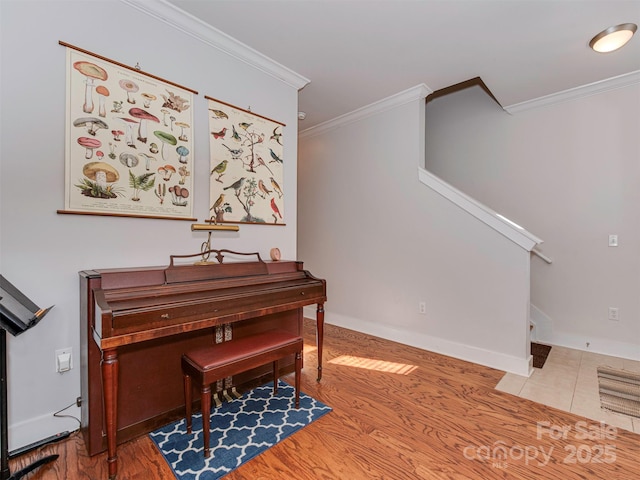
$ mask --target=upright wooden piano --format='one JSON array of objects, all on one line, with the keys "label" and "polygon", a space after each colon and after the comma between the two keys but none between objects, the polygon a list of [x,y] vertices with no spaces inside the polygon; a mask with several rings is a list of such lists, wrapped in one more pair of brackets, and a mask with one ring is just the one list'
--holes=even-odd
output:
[{"label": "upright wooden piano", "polygon": [[[108,450],[109,478],[115,478],[117,471],[116,445],[153,430],[184,416],[184,405],[180,359],[183,352],[190,349],[275,328],[302,334],[302,307],[317,303],[317,317],[318,381],[322,374],[322,349],[326,282],[303,270],[303,262],[291,261],[265,262],[255,253],[257,260],[223,263],[224,251],[218,251],[219,263],[178,265],[176,261],[180,256],[171,256],[169,266],[157,267],[90,270],[80,272],[82,430],[89,455]],[[241,386],[269,374],[270,366],[233,377],[233,386]],[[283,370],[292,370],[293,358],[290,363],[284,362]]]}]

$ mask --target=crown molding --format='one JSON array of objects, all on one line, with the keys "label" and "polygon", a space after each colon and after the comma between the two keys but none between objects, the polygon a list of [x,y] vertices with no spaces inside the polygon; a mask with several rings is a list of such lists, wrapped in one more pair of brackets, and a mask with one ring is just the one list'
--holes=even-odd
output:
[{"label": "crown molding", "polygon": [[309,84],[310,80],[302,76],[219,30],[209,25],[201,20],[169,3],[165,0],[119,0],[122,2],[212,47],[273,77],[298,90]]},{"label": "crown molding", "polygon": [[602,93],[612,90],[627,87],[640,83],[640,70],[625,74],[560,92],[504,107],[504,110],[511,114],[515,114],[535,108],[547,106]]},{"label": "crown molding", "polygon": [[348,113],[299,132],[299,138],[301,138],[318,135],[332,129],[343,126],[380,113],[413,101],[424,99],[434,91],[424,84],[421,84],[416,86]]}]

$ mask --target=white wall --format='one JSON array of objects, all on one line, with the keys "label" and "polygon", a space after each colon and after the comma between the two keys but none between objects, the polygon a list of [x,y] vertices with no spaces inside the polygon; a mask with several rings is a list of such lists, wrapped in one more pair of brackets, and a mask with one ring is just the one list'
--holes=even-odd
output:
[{"label": "white wall", "polygon": [[[339,126],[300,134],[298,246],[299,256],[315,274],[327,279],[328,300],[325,306],[327,322],[431,350],[526,375],[528,371],[527,338],[527,314],[529,295],[529,253],[419,182],[417,169],[424,163],[424,97],[417,97],[405,103],[366,115],[352,122],[338,122]],[[426,316],[417,313],[420,300],[426,303]]]},{"label": "white wall", "polygon": [[[554,260],[550,266],[533,256],[531,302],[538,308],[533,312],[540,323],[538,340],[585,350],[588,341],[590,351],[640,359],[640,205],[640,85],[631,86],[509,115],[477,87],[434,100],[427,105],[427,169],[468,194],[534,232],[546,241],[539,249]],[[607,320],[609,306],[619,307],[620,319],[616,322]],[[608,247],[608,234],[618,234],[620,247]]]},{"label": "white wall", "polygon": [[[297,90],[282,81],[197,40],[121,2],[117,1],[0,1],[1,30],[1,199],[0,272],[40,306],[56,305],[37,327],[17,337],[8,337],[10,450],[61,431],[77,429],[78,423],[69,418],[56,419],[51,414],[75,402],[80,393],[78,272],[85,269],[155,265],[166,265],[170,254],[197,253],[207,233],[190,231],[190,222],[180,221],[57,214],[55,210],[64,208],[65,48],[57,44],[60,40],[133,67],[138,61],[143,70],[200,92],[194,99],[195,177],[195,216],[201,221],[208,218],[209,138],[206,94],[285,123],[285,164],[284,179],[286,227],[241,225],[239,233],[214,232],[213,247],[261,253],[267,259],[270,247],[279,246],[285,259],[296,259]],[[74,354],[74,369],[62,375],[54,372],[54,350],[72,346]],[[80,411],[74,406],[65,412],[79,417]]]}]

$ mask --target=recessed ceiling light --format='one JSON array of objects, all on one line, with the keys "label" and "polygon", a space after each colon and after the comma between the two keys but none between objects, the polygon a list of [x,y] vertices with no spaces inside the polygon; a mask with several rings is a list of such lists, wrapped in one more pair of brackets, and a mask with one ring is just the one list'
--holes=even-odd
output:
[{"label": "recessed ceiling light", "polygon": [[595,51],[601,53],[607,53],[618,49],[625,45],[633,36],[637,29],[637,25],[632,23],[626,23],[610,27],[599,33],[590,41],[589,46]]},{"label": "recessed ceiling light", "polygon": [[299,111],[298,114],[298,119],[300,120],[304,120],[306,117],[306,113],[302,111]]}]

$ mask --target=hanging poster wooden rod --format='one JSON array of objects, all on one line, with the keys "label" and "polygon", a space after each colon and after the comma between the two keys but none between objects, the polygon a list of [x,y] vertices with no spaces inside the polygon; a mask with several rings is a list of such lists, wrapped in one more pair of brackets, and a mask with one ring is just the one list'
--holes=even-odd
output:
[{"label": "hanging poster wooden rod", "polygon": [[257,114],[249,109],[245,109],[209,96],[205,95],[205,99],[211,100],[225,105],[252,115],[278,124],[284,127],[287,124],[272,119],[262,115]]},{"label": "hanging poster wooden rod", "polygon": [[60,209],[55,212],[58,214],[88,215],[100,216],[121,217],[149,218],[150,219],[175,220],[184,221],[197,221],[197,218],[193,217],[176,217],[155,215],[135,214],[131,214],[112,212],[88,211],[78,211],[70,210]]},{"label": "hanging poster wooden rod", "polygon": [[78,47],[67,43],[62,41],[58,41],[60,45],[73,49],[77,51],[94,57],[99,59],[113,64],[126,69],[139,73],[149,77],[174,86],[188,91],[192,93],[197,95],[198,92],[192,89],[183,86],[174,82],[172,82],[160,77],[146,72],[138,68],[132,67],[129,66],[108,58]]}]

